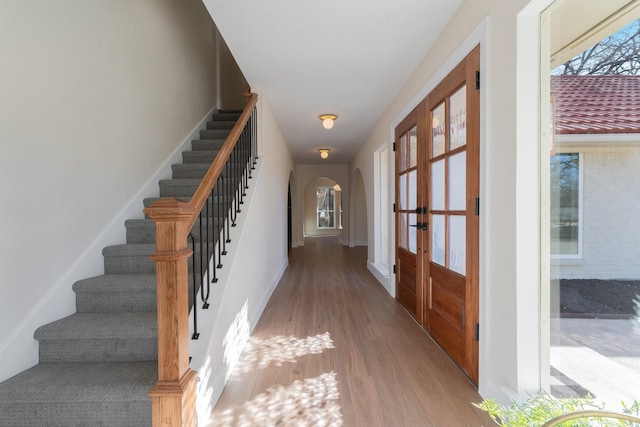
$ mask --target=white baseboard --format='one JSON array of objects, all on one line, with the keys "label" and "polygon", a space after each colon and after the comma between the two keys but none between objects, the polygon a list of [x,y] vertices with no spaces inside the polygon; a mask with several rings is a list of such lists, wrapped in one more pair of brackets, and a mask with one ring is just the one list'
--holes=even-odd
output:
[{"label": "white baseboard", "polygon": [[389,271],[386,267],[381,264],[369,262],[367,264],[368,269],[373,275],[382,285],[387,291],[391,296],[395,297],[395,288],[390,284],[390,280]]}]

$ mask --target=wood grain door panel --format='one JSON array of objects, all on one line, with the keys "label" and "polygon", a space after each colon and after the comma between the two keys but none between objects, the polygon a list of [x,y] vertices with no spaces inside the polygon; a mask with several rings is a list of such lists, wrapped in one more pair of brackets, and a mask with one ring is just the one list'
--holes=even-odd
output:
[{"label": "wood grain door panel", "polygon": [[424,100],[427,121],[430,125],[428,152],[426,158],[428,179],[426,193],[430,195],[428,220],[432,225],[429,235],[429,249],[428,270],[425,275],[428,288],[428,302],[425,315],[427,331],[434,339],[453,359],[475,384],[478,380],[478,342],[475,332],[479,319],[478,295],[479,269],[479,224],[476,202],[479,197],[479,98],[479,88],[476,82],[479,71],[479,47],[476,47]]}]

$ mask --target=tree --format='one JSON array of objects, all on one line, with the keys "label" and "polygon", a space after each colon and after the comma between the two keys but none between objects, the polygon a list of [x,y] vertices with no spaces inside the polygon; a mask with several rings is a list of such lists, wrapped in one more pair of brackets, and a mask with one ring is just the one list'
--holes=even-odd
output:
[{"label": "tree", "polygon": [[592,46],[552,71],[552,75],[640,75],[640,19],[632,22],[615,33]]}]

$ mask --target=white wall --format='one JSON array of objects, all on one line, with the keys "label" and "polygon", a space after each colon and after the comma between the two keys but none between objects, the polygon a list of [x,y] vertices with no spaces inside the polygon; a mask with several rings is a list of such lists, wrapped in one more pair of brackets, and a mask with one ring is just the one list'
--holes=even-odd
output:
[{"label": "white wall", "polygon": [[[480,367],[479,390],[482,395],[494,397],[506,403],[510,397],[526,397],[526,392],[536,393],[540,388],[539,221],[539,144],[538,139],[539,95],[539,40],[538,15],[552,0],[465,0],[431,50],[426,55],[398,95],[383,113],[377,125],[350,166],[351,172],[358,168],[362,172],[367,194],[373,194],[374,178],[373,170],[374,152],[383,144],[391,144],[395,127],[476,44],[481,43],[481,152]],[[374,224],[369,223],[369,263],[374,261]],[[393,264],[393,244],[389,243],[389,265]],[[390,185],[393,181],[393,156],[390,156]],[[367,197],[367,209],[373,211],[373,197]],[[395,279],[392,274],[385,286],[391,290]],[[393,216],[389,210],[390,226],[393,231]],[[390,242],[395,241],[392,230]]]},{"label": "white wall", "polygon": [[[114,222],[146,184],[149,179],[215,105],[216,93],[214,25],[200,0],[170,1],[140,0],[133,2],[4,0],[0,17],[0,139],[3,153],[0,157],[0,187],[2,236],[0,266],[3,275],[0,290],[0,380],[37,363],[37,344],[32,336],[36,327],[75,311],[75,300],[71,287],[75,280],[103,273],[102,245],[124,242],[124,225]],[[140,197],[136,202],[135,214],[142,217],[142,201]]]},{"label": "white wall", "polygon": [[368,246],[368,237],[367,233],[368,225],[368,216],[366,198],[366,193],[362,176],[359,170],[356,169],[352,184],[353,185],[352,198],[352,215],[354,219],[353,230],[354,237],[352,240],[352,245],[359,246]]},{"label": "white wall", "polygon": [[640,229],[637,225],[640,208],[640,200],[636,194],[640,185],[640,158],[638,150],[620,150],[614,151],[588,151],[583,154],[583,205],[583,222],[582,226],[583,240],[582,258],[578,260],[552,260],[551,278],[556,279],[560,278],[571,279],[640,279],[640,264],[638,260],[640,253]]},{"label": "white wall", "polygon": [[350,204],[349,184],[348,166],[345,164],[330,164],[328,165],[296,165],[295,177],[296,176],[295,189],[292,188],[292,192],[295,191],[297,197],[292,200],[296,203],[293,206],[294,215],[293,228],[293,246],[304,246],[303,230],[304,214],[304,192],[310,182],[316,178],[321,177],[329,178],[339,184],[343,193],[343,217],[342,244],[348,245],[349,227]]},{"label": "white wall", "polygon": [[209,416],[239,355],[247,341],[250,332],[254,329],[264,308],[287,266],[287,197],[289,177],[293,167],[291,156],[265,97],[261,95],[258,107],[259,127],[259,148],[260,158],[242,210],[237,219],[237,226],[232,232],[232,243],[228,245],[229,257],[224,259],[218,284],[212,288],[210,309],[198,311],[201,339],[191,342],[192,368],[198,371],[200,378],[198,385],[198,413],[205,417]]}]

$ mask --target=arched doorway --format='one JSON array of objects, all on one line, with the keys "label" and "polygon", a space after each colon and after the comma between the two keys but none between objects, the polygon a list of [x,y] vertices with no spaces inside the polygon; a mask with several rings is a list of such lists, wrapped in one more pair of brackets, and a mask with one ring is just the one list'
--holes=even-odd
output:
[{"label": "arched doorway", "polygon": [[309,182],[304,190],[303,211],[303,237],[340,236],[342,241],[343,225],[343,215],[342,217],[343,205],[342,188],[337,182],[330,178],[324,177],[318,177],[313,179]]}]

